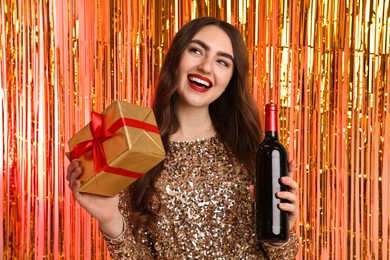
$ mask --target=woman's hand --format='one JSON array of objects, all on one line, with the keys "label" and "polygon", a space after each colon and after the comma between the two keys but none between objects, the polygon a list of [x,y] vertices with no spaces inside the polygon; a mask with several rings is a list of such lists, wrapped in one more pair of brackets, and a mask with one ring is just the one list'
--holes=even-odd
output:
[{"label": "woman's hand", "polygon": [[290,161],[289,166],[289,176],[285,176],[280,178],[280,183],[284,185],[288,188],[288,191],[279,192],[275,193],[277,198],[286,200],[289,202],[283,203],[279,203],[279,205],[278,205],[280,209],[288,212],[289,218],[289,222],[290,228],[292,228],[296,221],[298,217],[298,211],[299,207],[298,203],[297,194],[299,187],[297,183],[293,180],[294,172],[296,164],[295,161]]},{"label": "woman's hand", "polygon": [[[278,207],[283,210],[288,212],[290,229],[292,228],[296,221],[298,217],[299,207],[298,203],[297,194],[299,187],[297,183],[293,179],[294,172],[296,164],[295,161],[289,161],[289,176],[285,176],[280,178],[280,183],[288,187],[288,191],[277,192],[276,195],[277,198],[289,201],[284,203],[279,203]],[[254,185],[250,185],[250,196],[253,201],[255,200]]]},{"label": "woman's hand", "polygon": [[[82,173],[82,169],[79,164],[79,160],[72,160],[67,169],[67,174],[66,178],[68,181],[68,185],[72,192],[73,196],[80,205],[86,210],[94,217],[98,220],[100,228],[104,233],[110,237],[114,238],[120,235],[123,229],[123,219],[118,207],[119,201],[119,196],[117,195],[113,197],[102,196],[93,194],[84,193],[80,193],[79,191],[81,184],[80,180],[78,180]],[[67,153],[68,159],[70,155]]]}]

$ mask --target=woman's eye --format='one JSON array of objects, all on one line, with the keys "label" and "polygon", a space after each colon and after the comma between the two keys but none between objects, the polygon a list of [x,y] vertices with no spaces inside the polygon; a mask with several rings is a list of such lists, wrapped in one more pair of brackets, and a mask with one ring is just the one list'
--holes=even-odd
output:
[{"label": "woman's eye", "polygon": [[228,67],[229,67],[229,63],[224,60],[219,60],[218,62],[222,65]]},{"label": "woman's eye", "polygon": [[192,48],[189,49],[189,51],[197,54],[202,54],[201,50],[197,48],[192,47]]}]

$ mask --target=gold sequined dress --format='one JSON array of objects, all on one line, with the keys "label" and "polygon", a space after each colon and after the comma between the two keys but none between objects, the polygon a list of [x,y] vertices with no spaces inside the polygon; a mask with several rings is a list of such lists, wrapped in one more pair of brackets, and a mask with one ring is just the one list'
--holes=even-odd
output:
[{"label": "gold sequined dress", "polygon": [[284,245],[276,247],[266,244],[260,244],[256,242],[254,231],[253,206],[249,196],[249,186],[253,181],[242,164],[238,162],[217,136],[193,141],[170,142],[162,173],[157,180],[155,185],[161,201],[159,216],[148,232],[149,241],[136,243],[131,228],[131,213],[128,209],[128,190],[121,192],[120,207],[125,220],[125,227],[123,232],[117,239],[112,239],[105,236],[108,248],[113,259],[276,259],[294,259],[298,249],[298,240],[294,232],[291,232],[290,239]]}]

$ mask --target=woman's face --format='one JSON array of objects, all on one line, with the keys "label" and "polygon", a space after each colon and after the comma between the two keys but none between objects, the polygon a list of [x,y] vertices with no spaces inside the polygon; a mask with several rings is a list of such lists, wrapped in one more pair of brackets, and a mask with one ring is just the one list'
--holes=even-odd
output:
[{"label": "woman's face", "polygon": [[177,87],[177,93],[179,97],[179,105],[194,107],[206,107],[218,98],[225,90],[232,76],[234,65],[233,48],[229,36],[221,29],[214,25],[209,25],[200,30],[189,43],[180,60],[178,69],[180,75]]}]

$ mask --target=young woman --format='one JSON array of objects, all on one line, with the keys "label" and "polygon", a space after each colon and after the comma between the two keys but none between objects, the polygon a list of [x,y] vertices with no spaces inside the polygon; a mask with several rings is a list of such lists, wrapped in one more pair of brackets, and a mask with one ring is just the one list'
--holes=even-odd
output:
[{"label": "young woman", "polygon": [[[110,198],[78,193],[80,183],[77,179],[83,171],[76,160],[72,161],[68,168],[67,178],[75,199],[93,216],[98,220],[113,259],[127,258],[132,259],[282,259],[294,258],[298,249],[298,240],[293,230],[287,243],[275,245],[257,242],[254,231],[253,202],[253,189],[256,149],[263,137],[256,106],[249,92],[248,83],[248,60],[246,46],[239,31],[228,23],[208,17],[193,20],[182,27],[174,38],[166,56],[160,72],[153,107],[167,155],[165,160],[117,196]],[[289,203],[280,203],[279,207],[289,213],[290,228],[297,220],[298,208],[296,193],[299,185],[291,178],[296,164],[292,161],[289,166],[291,176],[282,178],[281,182],[289,187],[289,191],[276,194],[280,199],[286,199]]]}]

